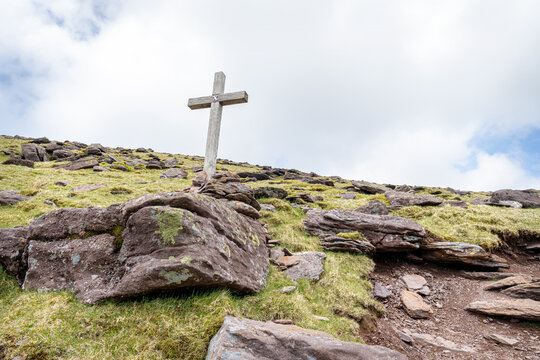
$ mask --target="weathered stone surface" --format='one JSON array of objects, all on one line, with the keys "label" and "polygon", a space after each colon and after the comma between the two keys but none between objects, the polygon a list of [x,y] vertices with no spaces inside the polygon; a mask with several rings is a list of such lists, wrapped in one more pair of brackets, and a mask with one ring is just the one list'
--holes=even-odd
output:
[{"label": "weathered stone surface", "polygon": [[540,302],[528,299],[501,299],[499,300],[476,301],[468,305],[466,309],[470,311],[492,316],[501,316],[533,321],[540,321]]},{"label": "weathered stone surface", "polygon": [[388,191],[384,193],[391,205],[396,206],[433,206],[440,205],[443,201],[442,199],[431,195],[423,194],[416,194],[393,191]]},{"label": "weathered stone surface", "polygon": [[358,195],[353,192],[346,192],[348,193],[341,194],[339,195],[341,199],[348,200],[352,200],[356,198],[357,196]]},{"label": "weathered stone surface", "polygon": [[367,194],[373,194],[384,193],[390,189],[386,187],[381,185],[380,185],[364,181],[353,181],[351,182],[356,191]]},{"label": "weathered stone surface", "polygon": [[257,180],[268,180],[272,178],[267,174],[259,172],[238,172],[237,175],[242,178],[253,178]]},{"label": "weathered stone surface", "polygon": [[413,291],[422,289],[426,284],[427,286],[427,282],[425,278],[419,275],[413,274],[404,274],[400,279],[404,282],[407,287],[409,291]]},{"label": "weathered stone surface", "polygon": [[92,168],[99,165],[98,160],[92,157],[85,157],[87,158],[82,158],[75,161],[71,163],[59,166],[57,167],[73,171],[90,168]]},{"label": "weathered stone surface", "polygon": [[214,179],[205,183],[198,191],[199,193],[220,199],[233,200],[243,202],[251,206],[257,210],[260,210],[260,205],[254,197],[254,190],[250,187],[244,184],[233,181],[236,180],[232,177],[224,176],[226,177]]},{"label": "weathered stone surface", "polygon": [[103,234],[84,239],[66,240],[51,242],[36,241],[30,240],[28,248],[28,269],[23,286],[26,290],[69,290],[74,292],[78,299],[87,302],[92,299],[100,299],[105,297],[111,286],[111,279],[118,269],[117,256],[114,251],[114,237],[108,234]]},{"label": "weathered stone surface", "polygon": [[301,257],[300,256],[290,255],[291,256],[284,255],[275,260],[275,262],[278,266],[287,268],[291,266],[297,265],[300,261]]},{"label": "weathered stone surface", "polygon": [[60,149],[56,150],[54,150],[52,154],[52,159],[55,160],[62,159],[70,157],[74,155],[71,151]]},{"label": "weathered stone surface", "polygon": [[499,290],[503,289],[517,285],[531,282],[532,278],[531,276],[523,275],[515,275],[517,276],[507,277],[505,278],[491,283],[487,285],[482,289],[486,290]]},{"label": "weathered stone surface", "polygon": [[377,215],[388,215],[389,211],[388,212],[388,208],[385,204],[378,200],[372,200],[367,204],[360,207],[355,210],[363,213]]},{"label": "weathered stone surface", "polygon": [[49,161],[48,156],[45,149],[42,147],[38,145],[31,143],[27,144],[21,144],[21,150],[23,158],[24,159],[36,162],[38,162]]},{"label": "weathered stone surface", "polygon": [[229,201],[228,204],[237,212],[247,216],[254,219],[258,219],[262,216],[261,215],[256,209],[249,205],[245,203],[238,201]]},{"label": "weathered stone surface", "polygon": [[496,272],[472,272],[462,271],[460,274],[464,277],[469,279],[478,280],[492,280],[503,279],[509,277],[515,276],[518,275],[514,273]]},{"label": "weathered stone surface", "polygon": [[3,162],[2,164],[7,165],[11,165],[24,166],[32,168],[34,167],[34,161],[22,159],[11,157],[11,158]]},{"label": "weathered stone surface", "polygon": [[18,191],[12,190],[1,190],[0,193],[0,205],[13,205],[19,202],[30,199],[30,197],[21,195]]},{"label": "weathered stone surface", "polygon": [[485,337],[487,338],[501,344],[509,346],[513,346],[519,343],[519,340],[518,340],[514,338],[498,334],[490,334]]},{"label": "weathered stone surface", "polygon": [[425,319],[430,317],[433,313],[432,307],[424,301],[421,296],[413,292],[404,289],[401,293],[401,300],[403,304],[405,310],[409,316],[415,319]]},{"label": "weathered stone surface", "polygon": [[[264,288],[269,267],[266,243],[267,232],[262,224],[236,212],[225,202],[201,195],[181,193],[149,194],[109,208],[60,209],[41,216],[30,225],[29,232],[28,259],[29,268],[24,287],[30,289],[67,289],[75,291],[77,298],[86,303],[93,303],[106,299],[119,299],[141,294],[179,289],[185,287],[223,287],[243,292],[253,292]],[[117,226],[125,226],[120,242],[110,234],[114,232],[118,237]],[[86,239],[68,240],[74,237],[102,233]],[[121,244],[120,252],[113,251]]]},{"label": "weathered stone surface", "polygon": [[108,185],[101,183],[96,183],[94,184],[88,184],[84,185],[76,186],[72,188],[72,191],[77,192],[86,192],[96,190],[103,187],[105,187]]},{"label": "weathered stone surface", "polygon": [[491,197],[490,200],[491,203],[498,203],[501,201],[515,201],[520,203],[525,208],[540,208],[540,198],[537,190],[515,190],[505,189],[503,190],[499,190],[494,192]]},{"label": "weathered stone surface", "polygon": [[288,267],[285,271],[286,274],[291,280],[296,281],[302,278],[304,278],[315,281],[319,281],[320,277],[324,271],[324,261],[327,255],[321,252],[311,251],[307,251],[305,252],[294,253],[293,257],[298,258],[298,262],[295,264]]},{"label": "weathered stone surface", "polygon": [[288,195],[287,191],[283,189],[275,187],[260,187],[254,189],[254,196],[256,199],[261,198],[274,198],[283,199],[287,197]]},{"label": "weathered stone surface", "polygon": [[373,296],[377,298],[384,299],[382,300],[386,299],[392,295],[392,292],[385,286],[378,282],[376,283],[375,283],[373,291]]},{"label": "weathered stone surface", "polygon": [[324,210],[312,209],[307,212],[307,217],[304,221],[304,225],[308,234],[318,236],[323,240],[330,236],[335,236],[340,233],[345,233],[357,231],[367,238],[376,249],[384,252],[413,250],[420,248],[418,243],[425,235],[425,231],[423,227],[411,220],[394,216],[365,214],[361,212],[337,209],[325,211]]},{"label": "weathered stone surface", "polygon": [[509,267],[507,261],[493,254],[487,252],[477,245],[459,242],[436,242],[428,244],[421,244],[421,257],[427,260],[434,262],[446,264],[454,264],[471,267],[488,268],[505,268]]},{"label": "weathered stone surface", "polygon": [[30,224],[29,229],[30,229],[29,238],[42,241],[51,241],[64,239],[73,236],[84,236],[87,232],[91,233],[110,232],[115,226],[123,224],[119,215],[118,206],[112,206],[105,208],[64,208],[52,211],[39,217]]},{"label": "weathered stone surface", "polygon": [[16,276],[21,284],[24,277],[24,273],[26,268],[25,263],[23,260],[23,254],[27,244],[28,231],[28,227],[17,227],[13,228],[4,228],[0,229],[0,265],[8,272]]},{"label": "weathered stone surface", "polygon": [[540,301],[540,280],[535,282],[531,282],[519,284],[508,288],[502,291],[503,294],[518,298],[526,298],[538,301]]},{"label": "weathered stone surface", "polygon": [[412,332],[405,329],[404,328],[403,332],[411,337],[414,341],[435,347],[444,350],[454,352],[472,354],[476,353],[475,349],[469,346],[465,345],[459,345],[449,340],[443,338],[439,336],[434,336],[430,334]]},{"label": "weathered stone surface", "polygon": [[93,169],[93,171],[98,172],[110,172],[110,170],[106,168],[99,166],[94,166]]},{"label": "weathered stone surface", "polygon": [[271,322],[262,322],[228,316],[224,320],[222,327],[210,342],[206,360],[269,360],[302,359],[335,360],[404,360],[408,358],[397,352],[381,346],[371,346],[358,343],[343,342],[326,333],[318,331],[301,328],[294,325],[282,325]]},{"label": "weathered stone surface", "polygon": [[325,250],[334,251],[342,251],[361,254],[365,254],[370,255],[374,253],[376,249],[374,245],[367,241],[358,240],[354,239],[350,239],[337,236],[327,236],[320,239],[320,244]]},{"label": "weathered stone surface", "polygon": [[169,168],[160,175],[160,178],[164,178],[171,179],[169,178],[180,179],[185,179],[188,175],[187,171],[184,170],[179,168]]}]

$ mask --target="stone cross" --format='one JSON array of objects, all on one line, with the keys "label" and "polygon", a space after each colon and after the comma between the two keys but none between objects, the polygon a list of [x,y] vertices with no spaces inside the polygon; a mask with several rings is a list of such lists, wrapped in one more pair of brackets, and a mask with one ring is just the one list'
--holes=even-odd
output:
[{"label": "stone cross", "polygon": [[213,91],[211,96],[192,98],[188,99],[188,107],[193,110],[197,109],[210,108],[210,116],[208,130],[204,168],[209,180],[215,174],[217,157],[222,109],[223,105],[230,105],[248,102],[248,94],[244,91],[224,93],[225,75],[223,72],[216,72],[214,78]]}]

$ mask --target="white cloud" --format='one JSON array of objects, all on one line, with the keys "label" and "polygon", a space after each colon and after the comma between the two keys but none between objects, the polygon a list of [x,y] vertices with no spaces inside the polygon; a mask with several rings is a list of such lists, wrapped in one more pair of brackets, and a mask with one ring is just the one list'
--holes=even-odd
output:
[{"label": "white cloud", "polygon": [[[422,1],[337,1],[329,2],[241,1],[157,2],[137,1],[121,2],[56,0],[38,8],[31,1],[10,0],[0,15],[0,63],[17,58],[24,68],[32,70],[31,82],[16,87],[0,87],[0,95],[26,97],[25,116],[17,115],[13,100],[0,101],[0,115],[10,132],[123,146],[146,146],[166,151],[201,155],[204,150],[208,110],[189,111],[186,99],[210,93],[214,71],[223,70],[228,76],[225,90],[248,90],[250,103],[224,108],[220,157],[382,182],[437,185],[481,189],[501,187],[539,187],[540,182],[506,154],[488,155],[470,143],[475,135],[487,128],[503,133],[540,125],[540,69],[540,50],[535,39],[540,35],[540,25],[535,16],[540,10],[538,2],[468,1],[434,2]],[[473,159],[474,168],[462,168]],[[499,166],[501,175],[493,176]]]}]

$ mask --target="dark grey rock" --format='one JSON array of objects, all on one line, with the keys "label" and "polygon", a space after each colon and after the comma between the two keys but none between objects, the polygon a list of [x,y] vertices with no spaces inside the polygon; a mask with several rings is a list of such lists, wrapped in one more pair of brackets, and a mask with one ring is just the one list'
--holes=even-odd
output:
[{"label": "dark grey rock", "polygon": [[48,156],[44,148],[38,145],[31,143],[27,144],[21,144],[21,148],[23,159],[38,162],[49,161]]},{"label": "dark grey rock", "polygon": [[540,198],[537,190],[515,190],[505,189],[501,190],[495,191],[492,195],[490,199],[490,203],[498,203],[501,201],[513,201],[518,202],[522,204],[523,208],[540,208]]},{"label": "dark grey rock", "polygon": [[167,179],[183,179],[187,178],[188,174],[185,170],[178,168],[172,168],[168,169],[160,175],[160,178]]},{"label": "dark grey rock", "polygon": [[468,267],[489,268],[497,269],[498,268],[508,268],[508,263],[504,259],[489,253],[482,249],[480,246],[461,242],[436,242],[428,244],[423,244],[420,246],[421,250],[420,256],[424,259],[433,262],[445,264],[454,264]]},{"label": "dark grey rock", "polygon": [[1,190],[0,193],[0,205],[13,205],[18,203],[19,202],[24,201],[30,199],[30,197],[19,194],[19,191],[11,190]]},{"label": "dark grey rock", "polygon": [[261,198],[272,198],[285,199],[288,195],[287,191],[283,189],[275,187],[260,187],[254,189],[254,196],[256,199]]}]

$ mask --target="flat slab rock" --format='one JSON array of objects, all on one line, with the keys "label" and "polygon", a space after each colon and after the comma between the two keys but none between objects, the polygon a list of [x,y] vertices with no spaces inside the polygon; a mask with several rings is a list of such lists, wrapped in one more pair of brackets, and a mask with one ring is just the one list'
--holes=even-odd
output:
[{"label": "flat slab rock", "polygon": [[[10,240],[24,245],[27,240],[28,267],[23,285],[24,289],[61,290],[73,290],[78,299],[86,303],[93,303],[108,299],[121,299],[143,294],[180,289],[186,287],[222,287],[242,292],[255,292],[264,288],[269,267],[266,243],[268,233],[262,224],[237,212],[224,201],[197,194],[177,193],[145,195],[108,208],[60,209],[38,217],[26,230],[8,229],[19,234],[8,237],[5,230],[0,231],[0,245]],[[24,262],[19,252],[3,256],[3,250],[0,256],[2,262],[13,261],[6,269],[11,272],[20,271],[20,267],[14,266],[17,262],[24,268]]]},{"label": "flat slab rock", "polygon": [[286,256],[277,260],[278,264],[280,260],[286,258],[294,258],[294,263],[289,266],[285,271],[285,273],[291,280],[296,281],[302,278],[304,278],[315,281],[318,281],[324,270],[324,261],[326,258],[326,254],[325,253],[313,251],[302,252],[294,253],[293,256]]},{"label": "flat slab rock", "polygon": [[412,332],[407,329],[401,331],[415,341],[423,344],[432,346],[440,349],[449,351],[453,352],[462,353],[472,354],[477,353],[475,349],[469,346],[465,345],[460,345],[439,336],[435,336],[430,334]]},{"label": "flat slab rock", "polygon": [[445,264],[456,264],[464,266],[482,268],[490,268],[494,269],[503,268],[508,268],[509,266],[506,260],[495,255],[487,252],[484,249],[477,245],[460,242],[436,242],[428,244],[422,244],[420,247],[421,251],[420,256],[424,259],[433,262]]},{"label": "flat slab rock", "polygon": [[499,316],[534,321],[540,321],[540,302],[528,299],[498,299],[500,300],[477,301],[468,305],[466,309],[470,311],[490,316]]},{"label": "flat slab rock", "polygon": [[339,341],[329,334],[322,332],[303,328],[293,325],[282,325],[269,322],[263,322],[227,316],[218,332],[212,339],[209,346],[206,360],[275,360],[298,359],[338,360],[407,360],[406,356],[382,346],[373,346],[356,343]]},{"label": "flat slab rock", "polygon": [[414,250],[420,247],[418,243],[425,236],[425,232],[424,228],[414,221],[396,216],[367,214],[352,210],[345,210],[337,209],[325,211],[325,210],[312,209],[307,212],[307,218],[303,220],[307,234],[318,236],[323,240],[332,236],[336,236],[340,233],[359,232],[375,247],[377,251],[386,252],[394,252],[399,251]]},{"label": "flat slab rock", "polygon": [[433,196],[434,195],[408,193],[390,190],[390,191],[385,192],[385,196],[392,206],[402,207],[407,206],[435,206],[439,205],[443,203],[443,199]]},{"label": "flat slab rock", "polygon": [[30,197],[21,195],[18,191],[12,190],[4,190],[0,191],[0,205],[13,205],[18,203],[19,202],[24,201],[30,199]]},{"label": "flat slab rock", "polygon": [[502,291],[503,294],[513,297],[518,298],[526,298],[538,301],[540,301],[540,281],[533,282],[529,282],[516,285],[508,288]]}]

